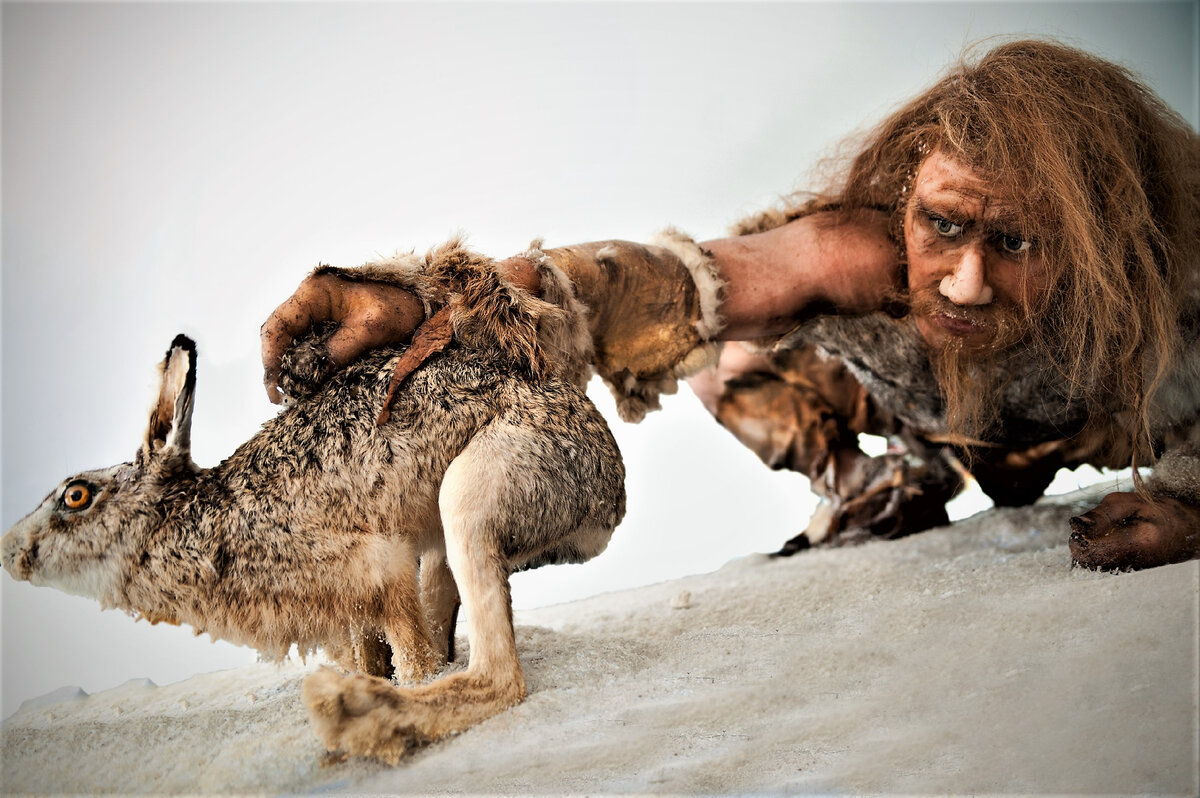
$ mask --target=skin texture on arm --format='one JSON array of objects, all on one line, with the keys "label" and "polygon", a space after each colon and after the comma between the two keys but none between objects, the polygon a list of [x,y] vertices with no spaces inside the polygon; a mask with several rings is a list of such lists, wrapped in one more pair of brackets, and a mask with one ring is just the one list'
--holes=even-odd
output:
[{"label": "skin texture on arm", "polygon": [[[895,246],[888,233],[889,219],[885,213],[870,210],[817,212],[764,232],[705,242],[701,245],[711,252],[726,282],[721,312],[725,325],[718,338],[726,341],[749,340],[785,334],[803,321],[825,312],[861,314],[882,308],[901,287],[901,271]],[[716,368],[704,370],[689,379],[690,387],[709,411],[714,412],[729,380],[759,370],[769,370],[762,355],[751,355],[739,346],[725,347]]]},{"label": "skin texture on arm", "polygon": [[869,210],[816,212],[765,232],[704,242],[700,245],[710,251],[726,283],[721,311],[725,326],[718,337],[722,340],[747,340],[784,334],[802,321],[823,312],[861,314],[882,308],[888,297],[899,288],[900,270],[896,248],[888,234],[888,216],[882,212]]}]

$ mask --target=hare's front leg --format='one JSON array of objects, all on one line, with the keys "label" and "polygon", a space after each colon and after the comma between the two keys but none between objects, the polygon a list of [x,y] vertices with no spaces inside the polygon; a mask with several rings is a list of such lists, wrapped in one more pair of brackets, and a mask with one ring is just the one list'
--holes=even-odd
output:
[{"label": "hare's front leg", "polygon": [[381,631],[373,627],[352,626],[349,630],[349,663],[338,658],[339,663],[347,670],[358,670],[366,674],[389,677],[393,674],[392,651]]},{"label": "hare's front leg", "polygon": [[417,582],[416,560],[414,556],[402,577],[394,578],[390,585],[383,625],[384,636],[391,649],[391,662],[394,678],[399,682],[418,683],[433,675],[444,662],[430,633]]},{"label": "hare's front leg", "polygon": [[446,542],[447,560],[469,619],[470,661],[466,670],[414,688],[399,688],[382,679],[358,674],[344,676],[326,668],[309,677],[303,685],[303,696],[318,735],[329,750],[341,750],[349,754],[375,757],[394,763],[411,744],[437,739],[467,728],[523,700],[525,693],[524,677],[516,652],[508,579],[508,563],[500,548],[504,519],[511,523],[511,508],[503,509],[513,487],[505,483],[505,472],[497,446],[478,438],[447,469],[439,499]]},{"label": "hare's front leg", "polygon": [[435,673],[444,662],[430,633],[417,582],[417,558],[410,545],[402,540],[392,540],[385,546],[367,549],[359,561],[350,563],[347,571],[352,583],[367,582],[370,592],[363,592],[358,603],[365,611],[358,617],[350,617],[345,639],[326,643],[327,653],[343,668],[385,678],[394,677],[397,681],[414,683],[423,681]]},{"label": "hare's front leg", "polygon": [[380,603],[380,611],[372,612],[370,617],[352,619],[343,638],[325,642],[325,653],[346,671],[357,671],[384,678],[394,678],[399,682],[422,682],[438,671],[446,661],[430,634],[416,584],[415,565],[391,575],[379,593],[364,599],[365,604]]},{"label": "hare's front leg", "polygon": [[447,562],[445,552],[441,550],[424,553],[420,561],[420,585],[421,601],[428,623],[434,646],[442,662],[453,662],[455,658],[455,633],[460,602],[458,590]]}]

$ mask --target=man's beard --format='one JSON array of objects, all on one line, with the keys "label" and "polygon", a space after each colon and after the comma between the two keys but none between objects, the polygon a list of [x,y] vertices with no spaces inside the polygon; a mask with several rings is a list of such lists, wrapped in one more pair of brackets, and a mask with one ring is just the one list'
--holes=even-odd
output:
[{"label": "man's beard", "polygon": [[1013,375],[1014,357],[1019,349],[1023,357],[1033,354],[1017,345],[1028,340],[1029,322],[1027,315],[1017,303],[999,300],[984,306],[969,307],[956,305],[941,295],[936,285],[913,290],[907,298],[912,317],[933,320],[939,315],[974,324],[979,332],[964,336],[947,333],[947,341],[929,345],[929,359],[946,407],[946,419],[949,432],[970,440],[990,441],[999,433],[1005,387]]}]

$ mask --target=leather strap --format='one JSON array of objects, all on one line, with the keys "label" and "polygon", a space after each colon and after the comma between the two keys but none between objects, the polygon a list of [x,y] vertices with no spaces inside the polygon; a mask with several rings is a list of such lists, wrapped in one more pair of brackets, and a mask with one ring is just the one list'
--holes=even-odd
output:
[{"label": "leather strap", "polygon": [[391,405],[400,387],[406,378],[433,355],[443,350],[453,338],[450,307],[445,306],[421,323],[414,333],[410,344],[397,363],[383,405],[376,422],[376,426],[381,426],[389,421]]}]

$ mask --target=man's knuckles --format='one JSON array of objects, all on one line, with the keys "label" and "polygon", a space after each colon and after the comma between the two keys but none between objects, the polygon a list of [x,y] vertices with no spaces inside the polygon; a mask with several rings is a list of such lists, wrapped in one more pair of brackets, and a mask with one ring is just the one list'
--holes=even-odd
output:
[{"label": "man's knuckles", "polygon": [[1088,512],[1070,519],[1069,547],[1074,563],[1095,570],[1134,570],[1181,562],[1200,556],[1200,509],[1169,498],[1158,498],[1150,502],[1135,493],[1114,493],[1108,495],[1097,507]]}]

